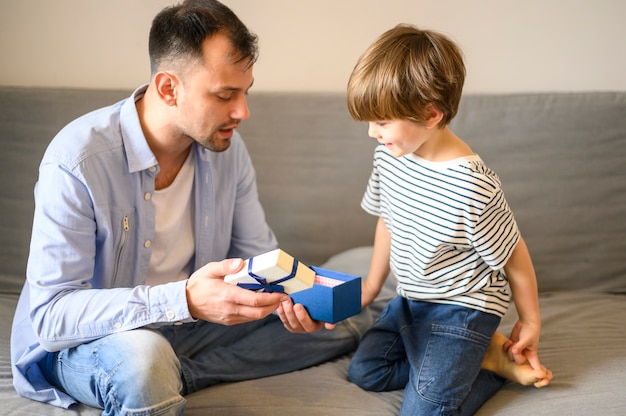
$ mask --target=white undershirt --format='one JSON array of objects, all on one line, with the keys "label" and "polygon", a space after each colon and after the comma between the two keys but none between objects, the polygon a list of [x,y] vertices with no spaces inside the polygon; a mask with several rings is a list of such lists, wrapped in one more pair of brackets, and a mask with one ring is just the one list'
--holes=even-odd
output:
[{"label": "white undershirt", "polygon": [[190,153],[174,181],[166,188],[159,190],[155,190],[152,200],[155,211],[155,232],[146,285],[154,285],[186,279],[190,276],[192,269],[192,263],[195,247],[192,220],[193,187],[194,175],[194,163],[192,159],[193,152]]}]

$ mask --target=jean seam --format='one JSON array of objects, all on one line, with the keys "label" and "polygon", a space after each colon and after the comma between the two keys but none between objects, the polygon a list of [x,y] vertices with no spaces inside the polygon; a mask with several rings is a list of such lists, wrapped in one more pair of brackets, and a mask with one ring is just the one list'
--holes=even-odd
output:
[{"label": "jean seam", "polygon": [[189,392],[193,392],[197,391],[194,381],[193,375],[189,373],[181,358],[183,357],[178,357],[180,365],[181,378],[183,383],[182,392],[180,393],[184,396],[188,394]]},{"label": "jean seam", "polygon": [[[490,339],[481,333],[459,326],[450,325],[432,324],[426,349],[423,358],[423,362],[434,362],[433,358],[430,358],[432,337],[435,335],[442,337],[450,337],[467,342],[475,344],[486,350],[489,344]],[[433,383],[434,379],[425,377],[422,373],[424,367],[420,366],[418,377],[415,380],[416,385],[414,389],[417,395],[423,400],[434,404],[441,407],[443,412],[447,409],[455,409],[460,403],[449,402],[449,399],[433,397],[428,387]],[[426,392],[430,396],[425,396]]]},{"label": "jean seam", "polygon": [[183,396],[178,398],[172,399],[159,404],[153,406],[149,408],[135,409],[121,409],[116,413],[125,416],[158,416],[170,414],[170,410],[174,408],[179,407],[182,402],[183,406],[183,409],[186,402],[186,400]]}]

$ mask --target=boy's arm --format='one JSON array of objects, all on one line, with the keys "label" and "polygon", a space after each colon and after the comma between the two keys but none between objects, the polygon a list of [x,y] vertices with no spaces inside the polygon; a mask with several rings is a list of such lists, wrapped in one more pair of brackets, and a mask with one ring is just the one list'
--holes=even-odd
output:
[{"label": "boy's arm", "polygon": [[527,359],[533,368],[540,368],[540,363],[537,354],[541,324],[538,300],[538,293],[536,277],[531,258],[524,240],[520,237],[519,241],[504,268],[511,288],[513,298],[519,318],[512,331],[509,350],[517,363],[524,363]]},{"label": "boy's arm", "polygon": [[391,237],[383,219],[380,217],[377,222],[374,241],[374,248],[370,266],[367,278],[363,281],[362,290],[362,306],[364,307],[372,303],[379,293],[390,271],[390,267],[389,263],[390,259]]}]

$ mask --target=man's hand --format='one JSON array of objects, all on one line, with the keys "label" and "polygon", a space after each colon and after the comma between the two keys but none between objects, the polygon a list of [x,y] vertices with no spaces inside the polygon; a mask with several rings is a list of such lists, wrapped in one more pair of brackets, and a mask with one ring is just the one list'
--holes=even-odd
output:
[{"label": "man's hand", "polygon": [[218,262],[209,263],[192,274],[187,283],[186,292],[189,311],[194,318],[226,325],[233,325],[261,319],[272,313],[280,306],[281,302],[290,301],[289,296],[283,293],[258,293],[223,282],[224,276],[238,272],[243,266],[245,262],[241,259],[229,259]]}]

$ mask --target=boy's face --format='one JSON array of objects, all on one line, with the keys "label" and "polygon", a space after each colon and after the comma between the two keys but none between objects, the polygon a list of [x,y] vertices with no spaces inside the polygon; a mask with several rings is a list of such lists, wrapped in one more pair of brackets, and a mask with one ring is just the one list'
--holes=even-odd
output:
[{"label": "boy's face", "polygon": [[395,157],[399,157],[413,153],[419,156],[423,156],[423,150],[426,150],[427,144],[432,136],[433,130],[419,123],[407,120],[379,120],[379,121],[369,121],[368,135],[376,140],[387,148],[390,153]]}]

